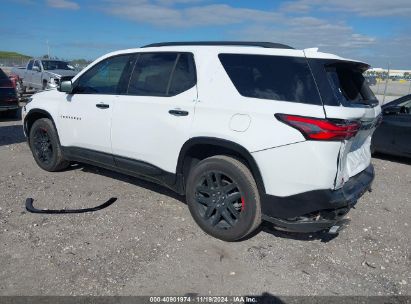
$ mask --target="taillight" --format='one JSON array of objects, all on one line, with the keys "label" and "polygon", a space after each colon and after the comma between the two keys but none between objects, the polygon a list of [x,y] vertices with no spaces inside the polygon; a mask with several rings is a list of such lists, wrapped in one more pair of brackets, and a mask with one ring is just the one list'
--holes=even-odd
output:
[{"label": "taillight", "polygon": [[356,135],[360,127],[360,123],[355,121],[338,120],[330,120],[284,114],[275,114],[275,117],[282,122],[298,130],[303,134],[306,139],[311,140],[336,141],[345,140],[349,139]]}]

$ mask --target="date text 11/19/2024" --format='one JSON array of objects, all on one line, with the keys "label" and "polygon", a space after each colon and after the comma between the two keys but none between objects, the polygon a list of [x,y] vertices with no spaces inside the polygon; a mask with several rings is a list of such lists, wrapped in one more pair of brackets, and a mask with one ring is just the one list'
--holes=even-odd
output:
[{"label": "date text 11/19/2024", "polygon": [[199,296],[166,296],[150,297],[149,299],[150,303],[258,303],[257,298],[253,297],[243,296]]}]

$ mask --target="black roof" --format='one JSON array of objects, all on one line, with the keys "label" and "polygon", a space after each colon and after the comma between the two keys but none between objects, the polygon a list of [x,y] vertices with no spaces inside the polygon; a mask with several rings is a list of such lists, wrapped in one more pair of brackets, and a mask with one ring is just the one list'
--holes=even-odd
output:
[{"label": "black roof", "polygon": [[266,48],[294,49],[287,45],[282,44],[278,43],[267,42],[233,41],[190,41],[188,42],[171,42],[155,43],[142,46],[142,48],[152,47],[175,46],[250,46]]}]

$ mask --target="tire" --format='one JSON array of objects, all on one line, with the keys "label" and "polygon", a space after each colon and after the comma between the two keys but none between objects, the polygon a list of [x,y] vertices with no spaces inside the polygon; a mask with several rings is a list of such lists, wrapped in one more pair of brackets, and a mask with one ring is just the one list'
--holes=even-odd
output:
[{"label": "tire", "polygon": [[34,122],[30,130],[29,135],[29,144],[34,158],[39,167],[47,171],[52,172],[63,170],[69,166],[69,162],[64,159],[58,137],[58,135],[51,120],[46,118],[42,118]]},{"label": "tire", "polygon": [[376,149],[374,145],[371,145],[370,150],[372,156],[376,154]]},{"label": "tire", "polygon": [[373,155],[377,152],[376,149],[375,143],[374,143],[372,139],[371,143],[370,148],[371,155]]},{"label": "tire", "polygon": [[186,186],[186,197],[188,206],[191,214],[198,225],[208,234],[216,238],[226,241],[237,241],[243,239],[254,231],[261,223],[261,210],[260,199],[256,183],[250,171],[243,163],[236,159],[228,156],[220,155],[207,158],[201,161],[190,171]]},{"label": "tire", "polygon": [[47,89],[47,81],[43,81],[42,84],[42,89],[43,91]]}]

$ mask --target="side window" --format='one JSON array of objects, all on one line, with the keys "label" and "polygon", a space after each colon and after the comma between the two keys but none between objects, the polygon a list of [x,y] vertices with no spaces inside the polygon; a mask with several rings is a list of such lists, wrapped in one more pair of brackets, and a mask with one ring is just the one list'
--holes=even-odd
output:
[{"label": "side window", "polygon": [[267,99],[302,103],[320,105],[321,101],[314,79],[307,62],[306,58],[279,56],[236,54],[220,54],[219,58],[226,72],[239,93],[243,96],[263,99]]},{"label": "side window", "polygon": [[122,82],[122,75],[129,70],[133,62],[132,55],[127,54],[127,55],[116,56],[104,60],[98,63],[82,75],[77,83],[75,90],[75,93],[92,94],[119,94],[121,90],[120,89]]},{"label": "side window", "polygon": [[128,89],[128,94],[132,95],[149,96],[166,96],[169,84],[171,74],[175,65],[177,57],[177,53],[141,53],[137,60],[136,65],[131,77]]},{"label": "side window", "polygon": [[41,68],[38,60],[35,61],[33,66],[38,67],[39,71],[41,71]]},{"label": "side window", "polygon": [[30,60],[27,67],[27,70],[32,70],[33,64],[33,60]]},{"label": "side window", "polygon": [[176,95],[181,93],[193,87],[196,83],[196,74],[194,60],[193,55],[185,53],[179,55],[178,61],[175,67],[172,77],[168,93],[168,95]]}]

